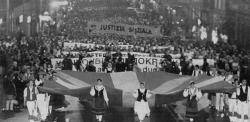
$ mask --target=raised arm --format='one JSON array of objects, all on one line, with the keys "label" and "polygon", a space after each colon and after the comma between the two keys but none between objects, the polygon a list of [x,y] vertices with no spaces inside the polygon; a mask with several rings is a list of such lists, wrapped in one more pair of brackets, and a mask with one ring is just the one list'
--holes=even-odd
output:
[{"label": "raised arm", "polygon": [[250,87],[248,85],[248,89],[247,100],[248,104],[250,101]]},{"label": "raised arm", "polygon": [[35,94],[39,94],[39,92],[36,86],[35,88]]},{"label": "raised arm", "polygon": [[27,93],[27,88],[25,88],[23,93],[24,101],[24,106],[26,106],[26,103],[27,99],[26,101]]},{"label": "raised arm", "polygon": [[152,92],[149,90],[148,89],[146,96],[148,98],[150,98],[152,96]]},{"label": "raised arm", "polygon": [[183,93],[183,96],[185,97],[189,96],[188,95],[189,90],[187,89],[185,89]]},{"label": "raised arm", "polygon": [[104,99],[108,105],[108,101],[109,101],[106,89],[105,87],[103,91]]},{"label": "raised arm", "polygon": [[94,85],[92,88],[91,86],[90,95],[93,96],[95,95]]},{"label": "raised arm", "polygon": [[202,95],[201,90],[197,88],[196,96],[198,100],[199,99],[203,96]]},{"label": "raised arm", "polygon": [[133,93],[133,95],[136,99],[138,96],[138,91],[136,89]]}]

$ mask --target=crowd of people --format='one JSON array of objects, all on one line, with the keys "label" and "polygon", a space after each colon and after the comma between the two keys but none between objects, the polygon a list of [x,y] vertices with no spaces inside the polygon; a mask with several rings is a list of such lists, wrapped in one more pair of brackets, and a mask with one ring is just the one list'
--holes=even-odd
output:
[{"label": "crowd of people", "polygon": [[[16,34],[19,36],[13,37],[4,35],[0,35],[0,65],[6,68],[3,78],[5,91],[7,98],[6,110],[14,110],[13,104],[17,104],[23,108],[23,92],[30,80],[35,81],[43,81],[50,78],[56,70],[72,70],[74,66],[77,71],[90,72],[95,72],[97,71],[92,60],[87,66],[81,66],[81,59],[92,56],[87,52],[102,51],[106,52],[101,71],[109,73],[113,72],[136,71],[141,71],[136,65],[135,56],[129,53],[132,52],[149,53],[153,58],[158,54],[165,54],[161,57],[165,59],[161,63],[161,71],[184,75],[188,75],[197,76],[201,74],[206,74],[212,76],[222,75],[227,76],[233,76],[235,83],[241,82],[245,78],[249,83],[249,52],[238,48],[234,45],[220,41],[216,45],[210,41],[190,41],[182,40],[179,36],[159,37],[137,37],[124,35],[110,34],[90,35],[86,29],[88,21],[107,21],[113,23],[119,23],[133,25],[139,25],[162,26],[162,33],[169,31],[164,28],[168,22],[168,18],[162,16],[154,11],[146,13],[142,16],[135,13],[129,10],[123,10],[123,7],[115,8],[91,9],[81,9],[81,4],[76,0],[70,3],[67,7],[60,8],[56,13],[54,17],[56,20],[57,28],[52,31],[31,37],[26,36],[21,33]],[[63,45],[67,42],[72,43],[78,42],[79,43],[96,44],[92,47],[76,46],[72,48],[68,48]],[[63,58],[63,62],[59,62],[54,68],[51,62],[52,58]],[[205,61],[202,66],[192,64],[192,59],[201,59]],[[181,62],[175,62],[170,54],[176,54]],[[128,52],[128,57],[124,61],[121,52]],[[216,63],[212,65],[208,64],[207,59],[214,59]],[[118,45],[133,45],[132,47],[126,48],[119,47]],[[72,62],[71,58],[79,58],[76,62]],[[74,55],[70,52],[80,52]],[[69,52],[69,54],[65,54],[62,52]],[[96,46],[99,44],[104,46]],[[166,47],[164,48],[157,48],[159,47]],[[110,52],[116,52],[113,54]]]}]

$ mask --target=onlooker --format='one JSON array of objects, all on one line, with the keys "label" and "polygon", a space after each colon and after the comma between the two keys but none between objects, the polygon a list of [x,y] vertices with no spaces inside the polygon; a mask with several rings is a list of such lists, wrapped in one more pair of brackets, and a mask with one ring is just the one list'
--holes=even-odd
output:
[{"label": "onlooker", "polygon": [[94,65],[94,61],[90,61],[88,65],[86,67],[86,71],[89,72],[96,72],[96,67]]},{"label": "onlooker", "polygon": [[193,70],[192,76],[197,77],[203,74],[202,69],[201,71],[198,65],[195,65],[194,72]]},{"label": "onlooker", "polygon": [[4,88],[5,93],[7,96],[6,102],[6,106],[5,110],[9,111],[13,111],[14,110],[13,105],[19,103],[15,100],[16,94],[17,96],[16,91],[16,87],[12,80],[9,79],[7,75],[5,75],[3,81],[3,85],[5,89]]}]

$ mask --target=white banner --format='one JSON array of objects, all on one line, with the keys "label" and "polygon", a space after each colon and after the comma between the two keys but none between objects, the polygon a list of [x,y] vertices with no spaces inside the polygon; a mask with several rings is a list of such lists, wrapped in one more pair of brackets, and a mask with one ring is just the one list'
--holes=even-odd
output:
[{"label": "white banner", "polygon": [[87,27],[89,34],[112,34],[127,35],[134,36],[149,37],[153,37],[162,36],[160,27],[155,28],[155,27],[140,25],[135,25],[121,24],[117,24],[106,22],[88,22],[88,27]]},{"label": "white banner", "polygon": [[[160,63],[164,60],[164,58],[158,57],[150,57],[146,55],[148,53],[137,53],[137,56],[134,52],[135,56],[136,62],[138,66],[141,70],[141,71],[145,72],[149,72],[158,71],[159,67],[160,69],[161,67]],[[94,65],[95,65],[97,71],[100,72],[102,71],[102,65],[104,61],[105,57],[105,52],[98,51],[94,52],[91,52],[89,53],[93,56],[88,58],[83,58],[81,62],[82,62],[82,66],[86,66],[89,62],[90,61],[94,61]],[[53,68],[55,68],[56,64],[63,61],[63,59],[59,58],[55,58],[51,60],[52,62]],[[203,64],[203,59],[193,59],[193,65],[197,65],[202,66]],[[207,61],[210,65],[214,65],[215,61],[212,59],[207,59]],[[122,53],[123,57],[124,62],[127,57],[127,53]],[[78,59],[79,58],[71,58],[72,62],[75,63]],[[178,59],[173,59],[174,62],[178,62],[179,64],[180,60]]]},{"label": "white banner", "polygon": [[85,47],[91,48],[96,47],[105,47],[105,45],[98,44],[88,43],[79,43],[65,42],[64,44],[64,48],[68,48],[73,49],[75,47],[82,47],[80,46]]}]

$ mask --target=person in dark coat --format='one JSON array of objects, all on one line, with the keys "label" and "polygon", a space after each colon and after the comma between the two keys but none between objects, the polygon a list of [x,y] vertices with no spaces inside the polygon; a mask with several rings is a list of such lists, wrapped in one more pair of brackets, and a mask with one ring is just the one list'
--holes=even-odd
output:
[{"label": "person in dark coat", "polygon": [[95,62],[91,61],[90,60],[89,65],[86,66],[86,71],[89,72],[96,72],[96,66],[95,68],[94,63]]},{"label": "person in dark coat", "polygon": [[69,56],[68,56],[66,57],[65,57],[62,63],[63,63],[63,67],[62,70],[72,70],[73,64],[72,60],[69,58]]},{"label": "person in dark coat", "polygon": [[126,67],[124,62],[122,61],[122,57],[119,57],[117,60],[116,64],[115,68],[116,66],[116,72],[124,72],[125,71],[125,67]]},{"label": "person in dark coat", "polygon": [[4,91],[7,96],[6,102],[6,106],[5,110],[10,111],[8,110],[13,111],[13,105],[14,105],[13,101],[15,100],[16,94],[16,90],[15,85],[12,81],[12,80],[9,79],[7,75],[5,75],[3,81],[3,83]]}]

